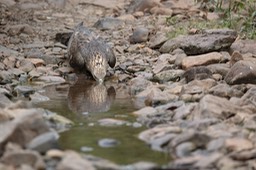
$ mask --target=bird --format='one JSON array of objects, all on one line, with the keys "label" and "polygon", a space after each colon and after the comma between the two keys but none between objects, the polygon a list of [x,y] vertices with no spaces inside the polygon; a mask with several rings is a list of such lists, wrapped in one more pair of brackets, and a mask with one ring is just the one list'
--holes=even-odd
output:
[{"label": "bird", "polygon": [[111,47],[100,37],[83,25],[83,21],[75,27],[73,32],[69,40],[67,50],[68,58],[70,66],[79,72],[88,73],[99,83],[103,83],[106,76],[108,67],[114,68],[116,63],[116,58],[114,53]]}]

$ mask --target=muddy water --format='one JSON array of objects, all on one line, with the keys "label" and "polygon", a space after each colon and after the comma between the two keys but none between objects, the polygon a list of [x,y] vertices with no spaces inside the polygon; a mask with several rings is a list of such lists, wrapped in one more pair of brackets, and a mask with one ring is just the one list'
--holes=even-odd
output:
[{"label": "muddy water", "polygon": [[[93,82],[89,82],[82,80],[67,88],[59,88],[62,86],[49,86],[45,92],[51,100],[40,104],[42,107],[58,113],[70,119],[75,122],[75,125],[67,131],[60,133],[59,145],[63,149],[72,149],[89,154],[107,159],[119,164],[129,164],[141,161],[148,161],[163,165],[168,163],[170,159],[167,154],[160,152],[151,150],[146,144],[138,139],[137,136],[145,127],[141,126],[136,120],[136,118],[130,113],[135,110],[135,109],[131,99],[119,99],[115,98],[116,92],[114,87],[109,87],[98,85]],[[99,124],[98,120],[105,118],[110,118],[127,121],[123,125],[113,126],[103,126]],[[110,147],[102,147],[97,143],[103,138],[109,138],[117,140],[117,145]]]}]

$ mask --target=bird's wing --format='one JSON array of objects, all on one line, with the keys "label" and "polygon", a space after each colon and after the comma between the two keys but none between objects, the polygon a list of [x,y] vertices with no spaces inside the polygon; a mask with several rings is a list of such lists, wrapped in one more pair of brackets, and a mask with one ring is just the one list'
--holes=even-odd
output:
[{"label": "bird's wing", "polygon": [[111,47],[106,43],[105,43],[103,39],[99,37],[98,39],[97,39],[100,45],[102,50],[104,50],[105,53],[108,61],[109,66],[112,68],[114,68],[114,67],[116,63],[116,58],[114,53]]}]

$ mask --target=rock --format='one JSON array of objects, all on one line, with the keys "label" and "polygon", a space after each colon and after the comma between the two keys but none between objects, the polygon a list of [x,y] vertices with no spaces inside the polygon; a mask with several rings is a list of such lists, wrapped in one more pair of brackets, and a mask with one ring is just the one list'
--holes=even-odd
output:
[{"label": "rock", "polygon": [[219,97],[207,94],[200,100],[198,107],[195,112],[196,112],[195,116],[197,119],[204,118],[217,118],[223,120],[225,120],[234,116],[237,115],[244,113],[248,113],[249,111],[250,110],[246,110],[236,105],[224,98]]},{"label": "rock", "polygon": [[179,107],[174,111],[175,113],[175,115],[173,117],[174,120],[185,119],[186,119],[187,115],[188,117],[194,109],[196,105],[196,103],[191,103],[187,104],[185,106],[185,104]]},{"label": "rock", "polygon": [[7,150],[3,155],[1,158],[1,162],[7,165],[11,165],[15,167],[19,167],[25,164],[25,165],[29,165],[35,169],[44,169],[45,167],[44,161],[43,160],[39,154],[37,152],[28,150],[23,150],[20,148],[19,147],[8,144],[7,146]]},{"label": "rock", "polygon": [[162,7],[154,7],[150,9],[150,13],[156,15],[165,15],[172,16],[173,12],[173,10],[168,8]]},{"label": "rock", "polygon": [[123,8],[125,4],[125,0],[116,1],[114,0],[107,0],[103,1],[99,0],[86,0],[84,1],[83,2],[83,3],[92,5],[102,7],[108,9],[116,9],[118,8],[123,9]]},{"label": "rock", "polygon": [[28,58],[27,61],[32,63],[35,67],[37,67],[45,65],[45,61],[43,59],[37,58]]},{"label": "rock", "polygon": [[47,83],[61,83],[65,82],[65,79],[61,77],[55,76],[41,76],[36,79],[39,81],[43,81]]},{"label": "rock", "polygon": [[225,77],[227,73],[228,73],[230,69],[228,64],[220,63],[216,64],[218,63],[214,64],[211,64],[206,67],[209,68],[213,75],[214,74],[219,74],[224,77]]},{"label": "rock", "polygon": [[66,7],[65,6],[67,2],[67,0],[47,0],[47,2],[51,7],[56,8],[62,9]]},{"label": "rock", "polygon": [[235,84],[249,83],[254,84],[256,83],[256,61],[248,61],[240,60],[233,65],[230,70],[227,74],[225,78],[225,80],[227,83],[232,85]]},{"label": "rock", "polygon": [[14,56],[18,55],[18,51],[10,49],[1,45],[0,46],[0,54],[4,56],[10,56],[14,55]]},{"label": "rock", "polygon": [[62,44],[66,46],[66,48],[67,48],[69,40],[73,32],[65,32],[61,33],[57,33],[55,36],[55,39],[56,41],[61,43]]},{"label": "rock", "polygon": [[101,139],[98,141],[98,145],[101,147],[106,148],[114,147],[117,146],[120,142],[115,139],[109,138],[103,138],[105,139]]},{"label": "rock", "polygon": [[3,148],[4,144],[8,141],[10,142],[14,142],[22,146],[24,146],[34,138],[39,135],[41,134],[49,131],[49,127],[46,125],[45,121],[42,117],[38,112],[38,110],[34,109],[14,109],[12,110],[6,110],[6,113],[12,116],[14,120],[0,124],[2,130],[0,132],[1,133],[0,137],[0,148]]},{"label": "rock", "polygon": [[47,132],[39,135],[28,143],[26,146],[27,149],[34,150],[41,153],[45,153],[49,150],[57,147],[57,140],[59,137],[59,135],[55,132]]},{"label": "rock", "polygon": [[157,113],[157,110],[155,108],[148,106],[146,107],[145,107],[139,110],[133,112],[133,114],[138,115],[136,116],[151,114]]},{"label": "rock", "polygon": [[137,107],[139,106],[141,108],[147,106],[154,106],[164,104],[169,102],[170,101],[174,101],[178,99],[178,96],[171,94],[165,92],[156,87],[152,86],[154,87],[149,86],[148,88],[143,91],[139,93],[135,96],[135,102]]},{"label": "rock", "polygon": [[110,30],[115,29],[122,26],[125,23],[121,20],[116,18],[109,17],[105,17],[107,18],[102,18],[97,21],[94,25],[94,27],[103,31],[106,30]]},{"label": "rock", "polygon": [[210,137],[208,135],[198,132],[195,131],[191,129],[188,130],[178,135],[170,142],[169,147],[176,147],[180,144],[186,142],[193,142],[195,144],[196,148],[199,147],[199,148],[204,147],[207,145],[210,140]]},{"label": "rock", "polygon": [[207,67],[203,66],[197,66],[199,67],[195,67],[189,68],[189,69],[185,71],[184,76],[187,82],[189,82],[196,79],[200,80],[210,78],[212,78],[212,72]]},{"label": "rock", "polygon": [[13,0],[4,0],[2,1],[1,2],[1,3],[9,7],[15,5],[17,3]]},{"label": "rock", "polygon": [[128,12],[131,13],[132,13],[140,11],[145,12],[151,11],[149,10],[156,6],[161,6],[160,1],[161,0],[133,0],[128,9]]},{"label": "rock", "polygon": [[231,46],[231,48],[230,46],[231,51],[237,51],[243,54],[248,53],[250,53],[256,55],[256,49],[254,48],[256,44],[255,40],[243,40],[242,39],[235,41]]},{"label": "rock", "polygon": [[29,97],[29,95],[34,93],[35,91],[35,89],[33,87],[29,86],[17,86],[14,88],[15,94],[16,92],[16,96],[21,97],[21,96],[28,97]]},{"label": "rock", "polygon": [[44,117],[47,121],[48,119],[48,124],[57,131],[60,132],[67,130],[67,128],[71,128],[69,127],[75,123],[70,120],[56,113],[48,111],[49,110],[44,110],[43,118]]},{"label": "rock", "polygon": [[225,141],[226,140],[222,138],[218,138],[218,139],[211,140],[207,145],[207,150],[213,152],[211,151],[216,151],[221,149],[224,145]]},{"label": "rock", "polygon": [[5,63],[6,68],[11,69],[9,68],[14,68],[16,64],[17,60],[17,57],[9,56],[11,57],[5,57],[2,62],[3,62],[4,65]]},{"label": "rock", "polygon": [[95,170],[95,169],[91,163],[87,160],[82,158],[79,154],[73,151],[67,151],[66,150],[65,155],[59,164],[57,165],[56,170],[86,170]]},{"label": "rock", "polygon": [[237,51],[234,51],[232,54],[230,61],[230,67],[231,67],[237,62],[241,60],[243,60],[243,58],[242,54]]},{"label": "rock", "polygon": [[169,64],[174,64],[176,57],[170,54],[161,54],[158,58],[156,64],[153,65],[153,73],[156,74],[162,71],[169,70],[173,68],[173,67],[174,66]]},{"label": "rock", "polygon": [[129,122],[122,120],[121,120],[110,118],[106,118],[98,120],[98,123],[102,126],[119,126],[124,125]]},{"label": "rock", "polygon": [[25,24],[20,24],[22,25],[14,25],[7,28],[7,31],[10,36],[13,36],[18,35],[22,33],[28,34],[29,35],[33,35],[34,33],[34,32],[33,28],[29,25]]},{"label": "rock", "polygon": [[239,167],[243,167],[241,166],[245,163],[244,162],[240,162],[236,161],[231,158],[227,156],[225,157],[224,157],[217,162],[216,167],[221,170],[232,169],[237,169]]},{"label": "rock", "polygon": [[163,147],[166,147],[170,141],[176,137],[182,131],[179,127],[164,125],[159,125],[155,127],[144,131],[139,134],[139,139],[142,140],[147,143],[150,144],[152,149],[160,151],[163,151]]},{"label": "rock", "polygon": [[224,84],[219,84],[213,87],[209,90],[209,94],[210,93],[216,96],[228,98],[235,97],[240,97],[244,94],[243,92],[245,89],[241,87],[238,87],[234,86],[230,87],[229,85],[222,83]]},{"label": "rock", "polygon": [[28,73],[29,72],[35,68],[34,64],[28,59],[25,59],[21,60],[18,64],[18,68],[24,72]]},{"label": "rock", "polygon": [[256,150],[254,149],[252,150],[243,150],[245,151],[233,152],[235,153],[231,154],[231,158],[235,160],[244,161],[251,159],[255,159],[256,157]]},{"label": "rock", "polygon": [[135,95],[144,90],[149,86],[152,85],[152,82],[147,80],[140,77],[135,78],[131,79],[129,84],[130,88],[130,93],[132,96]]},{"label": "rock", "polygon": [[183,157],[190,156],[192,151],[196,149],[196,145],[194,143],[190,142],[185,142],[183,143],[182,143],[177,146],[176,145],[175,151],[176,149],[176,156],[179,157]]},{"label": "rock", "polygon": [[128,165],[125,166],[121,169],[126,170],[130,169],[135,170],[145,170],[158,169],[159,167],[158,168],[157,164],[150,162],[146,162],[142,161],[144,162],[140,161],[142,162],[138,162]]},{"label": "rock", "polygon": [[181,91],[182,96],[184,94],[192,94],[190,95],[202,94],[206,93],[208,90],[209,89],[217,84],[215,80],[211,79],[206,79],[202,80],[194,80],[190,82],[189,83],[184,85]]},{"label": "rock", "polygon": [[168,38],[165,33],[159,32],[157,33],[153,36],[150,38],[149,43],[149,47],[153,49],[156,49],[161,47],[168,39]]},{"label": "rock", "polygon": [[[0,108],[4,108],[8,106],[13,103],[5,94],[1,93],[0,94]],[[2,119],[3,118],[0,118],[0,122]],[[0,116],[1,117],[2,117],[1,113]],[[4,120],[6,120],[5,118]]]},{"label": "rock", "polygon": [[250,141],[246,139],[238,138],[229,138],[225,140],[225,148],[229,151],[239,151],[248,150],[253,148],[253,143]]},{"label": "rock", "polygon": [[207,30],[200,34],[189,35],[185,36],[180,36],[176,38],[166,41],[160,49],[160,52],[165,53],[171,52],[172,51],[178,48],[181,48],[188,55],[193,55],[202,54],[210,52],[223,50],[228,49],[235,40],[237,36],[237,35],[236,31],[228,29],[214,29],[210,30]]},{"label": "rock", "polygon": [[256,111],[254,104],[254,102],[251,102],[256,100],[256,96],[255,95],[256,89],[255,87],[251,87],[250,89],[246,91],[246,92],[240,99],[238,104],[245,107],[246,108],[250,109],[253,113],[254,112]]},{"label": "rock", "polygon": [[135,21],[135,17],[133,15],[129,14],[125,14],[118,17],[118,19],[125,21],[127,21],[131,22]]},{"label": "rock", "polygon": [[216,63],[220,63],[223,57],[222,54],[216,52],[212,52],[210,53],[199,55],[187,57],[182,60],[182,68],[185,69],[186,69],[197,66],[203,66]]},{"label": "rock", "polygon": [[222,158],[223,156],[224,155],[218,152],[214,153],[213,153],[204,157],[198,161],[195,165],[195,167],[199,167],[201,169],[205,169],[215,166],[216,162]]},{"label": "rock", "polygon": [[153,76],[153,80],[161,83],[171,81],[179,81],[183,76],[185,71],[180,69],[173,69],[169,70],[163,71],[159,73],[158,73]]},{"label": "rock", "polygon": [[49,5],[45,2],[43,2],[33,3],[28,1],[28,2],[18,4],[17,7],[22,10],[31,10],[29,9],[37,10],[44,9]]},{"label": "rock", "polygon": [[92,152],[94,149],[92,147],[82,146],[80,149],[80,151],[85,152]]},{"label": "rock", "polygon": [[112,162],[105,159],[104,159],[90,155],[84,155],[85,158],[91,162],[96,169],[109,170],[120,170],[121,168],[121,167],[117,165]]},{"label": "rock", "polygon": [[167,166],[171,169],[186,169],[187,167],[191,167],[195,168],[194,165],[195,163],[201,159],[202,159],[202,156],[187,156],[189,157],[185,157],[177,159],[176,159]]},{"label": "rock", "polygon": [[44,96],[37,92],[34,93],[29,95],[29,97],[31,101],[31,102],[36,103],[38,103],[48,101],[51,99],[46,96]]},{"label": "rock", "polygon": [[27,49],[40,48],[42,48],[48,45],[44,42],[40,41],[36,41],[30,44],[24,44],[22,47],[22,48]]},{"label": "rock", "polygon": [[52,158],[59,158],[60,159],[64,157],[65,156],[65,152],[57,149],[51,149],[47,151],[45,155],[47,156],[45,157]]},{"label": "rock", "polygon": [[147,28],[141,27],[137,27],[139,28],[135,28],[133,31],[133,33],[129,38],[129,40],[131,44],[146,42],[148,40],[149,30]]}]

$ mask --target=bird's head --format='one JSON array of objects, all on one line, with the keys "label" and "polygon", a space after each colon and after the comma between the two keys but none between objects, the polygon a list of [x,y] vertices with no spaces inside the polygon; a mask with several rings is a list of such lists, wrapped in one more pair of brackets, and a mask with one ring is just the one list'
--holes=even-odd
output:
[{"label": "bird's head", "polygon": [[102,83],[103,82],[106,75],[107,69],[108,64],[105,56],[100,53],[96,53],[92,55],[88,63],[87,62],[87,66],[95,80],[99,82],[100,83]]}]

